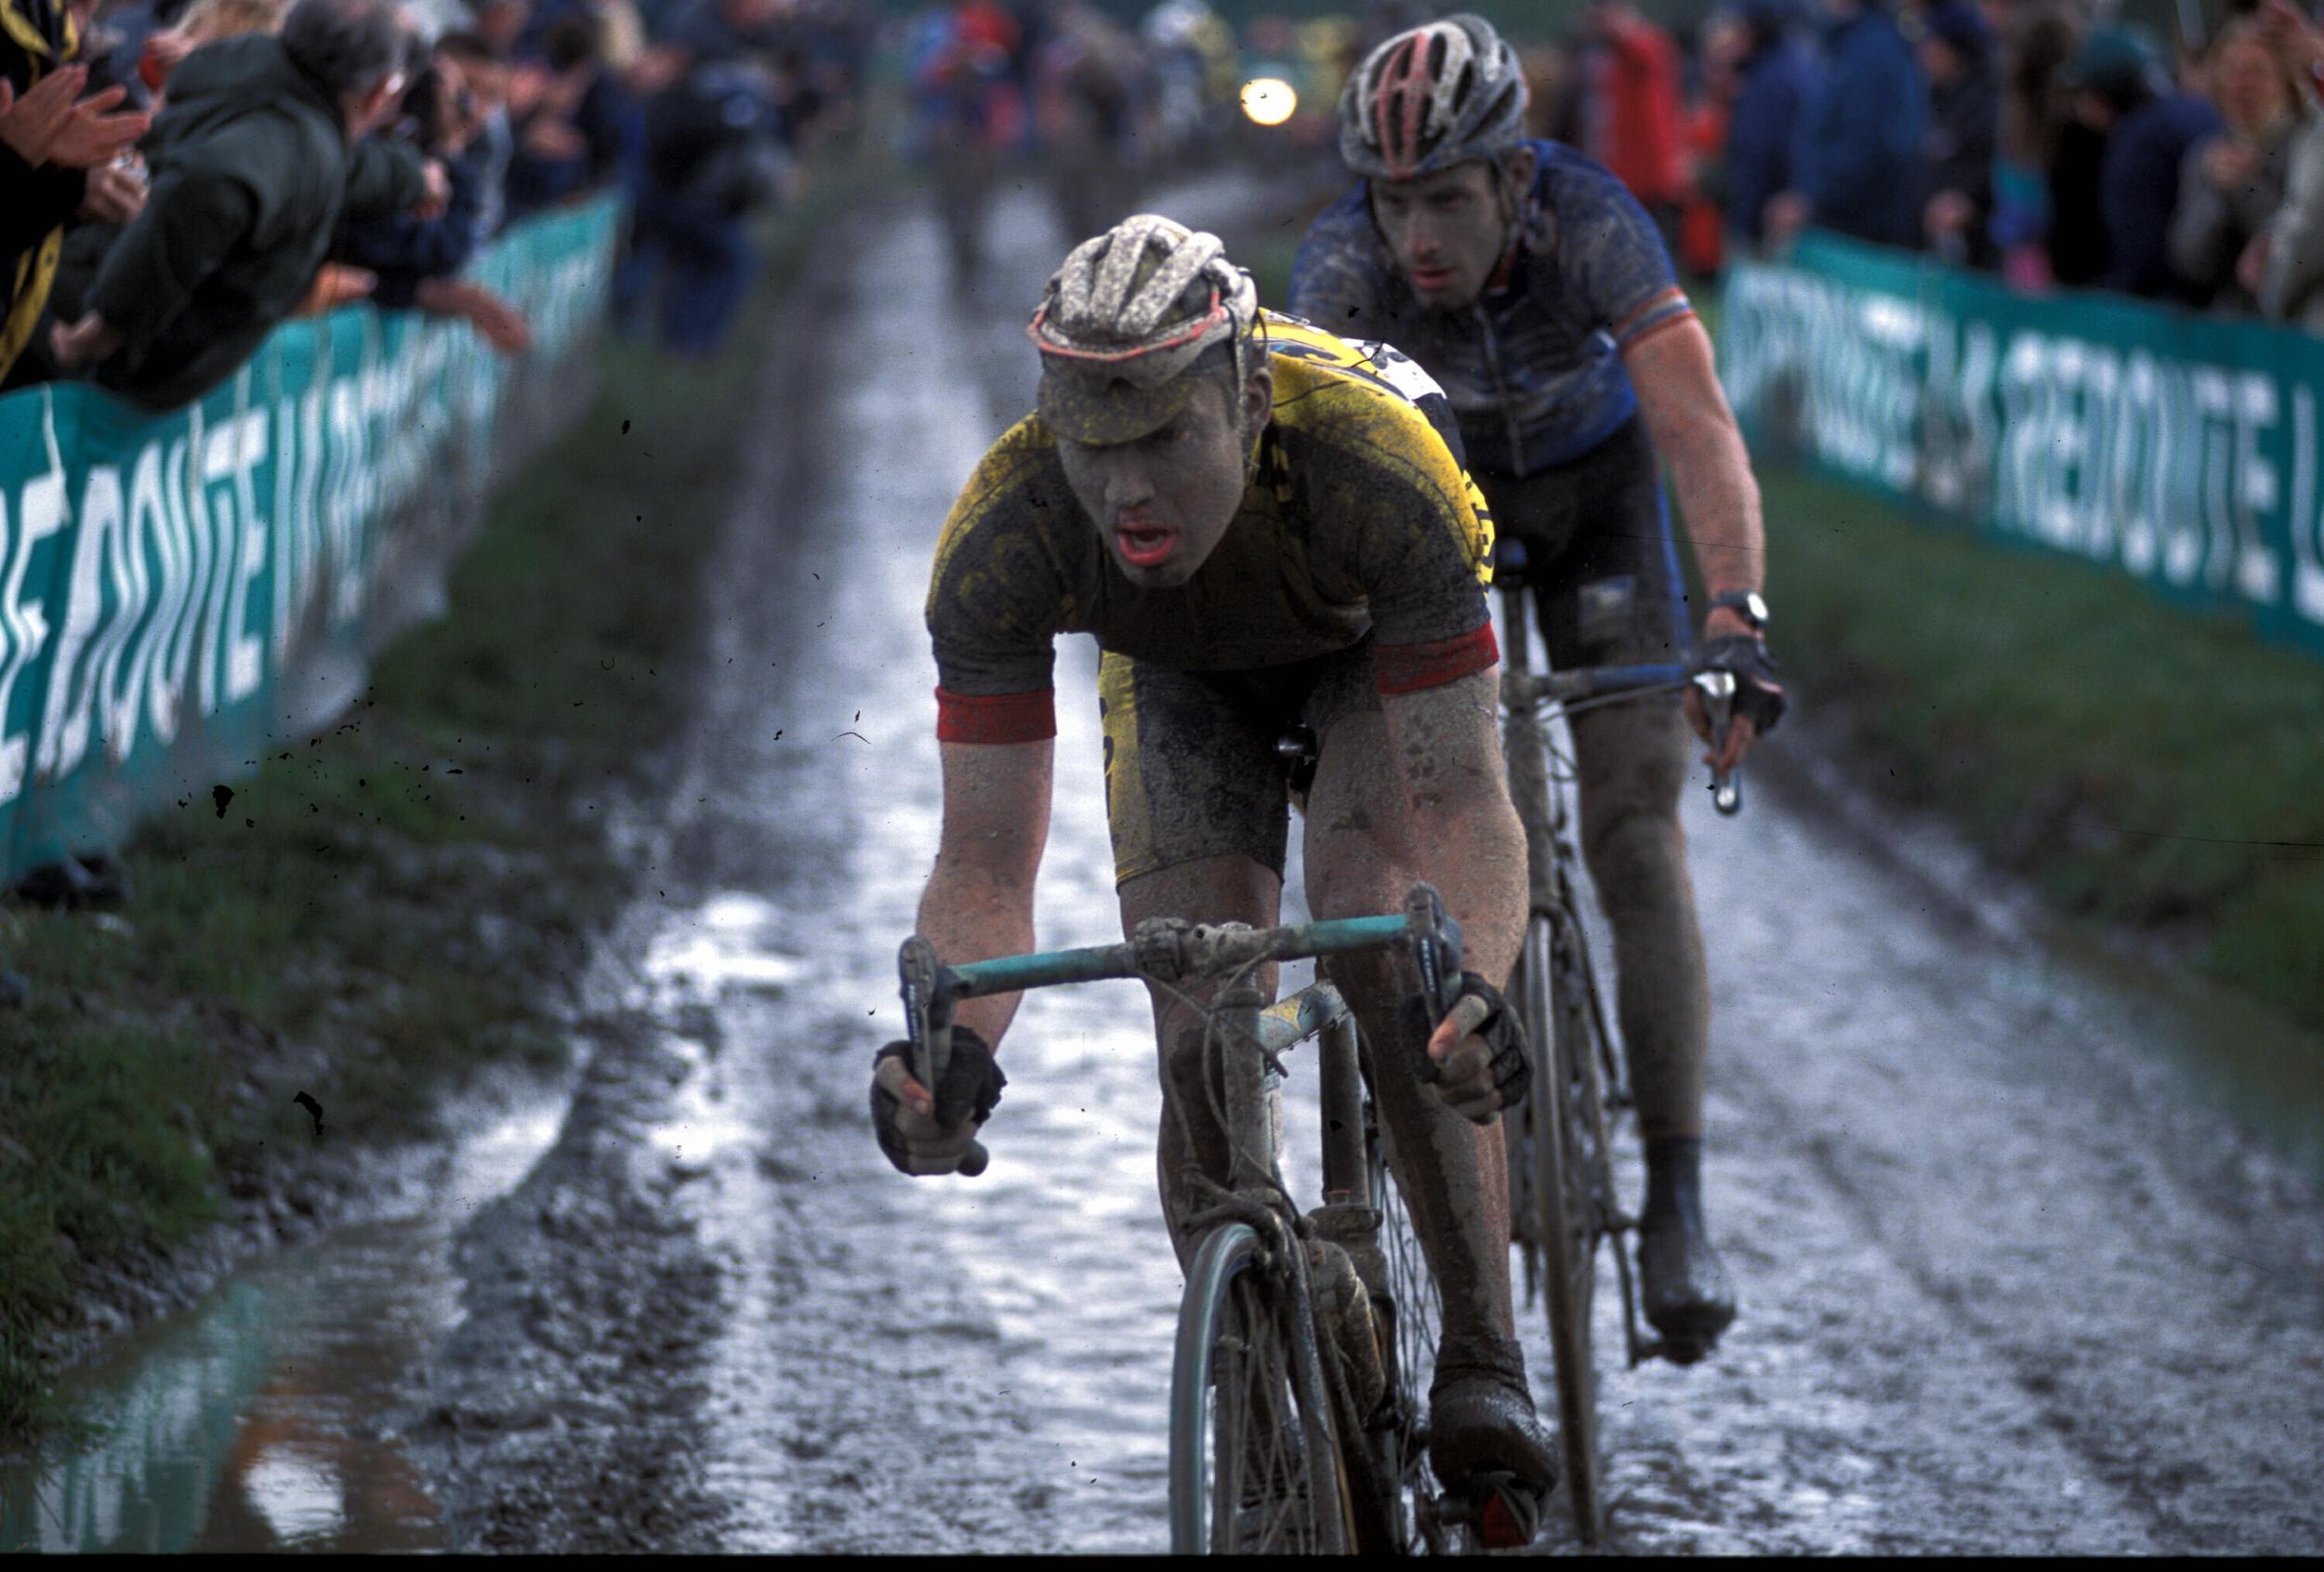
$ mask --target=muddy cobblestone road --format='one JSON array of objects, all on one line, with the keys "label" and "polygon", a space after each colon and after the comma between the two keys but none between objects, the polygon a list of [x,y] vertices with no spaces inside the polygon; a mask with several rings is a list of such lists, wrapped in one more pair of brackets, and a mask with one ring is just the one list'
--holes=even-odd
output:
[{"label": "muddy cobblestone road", "polygon": [[[1062,246],[1044,213],[1013,198],[989,307],[947,308],[933,223],[910,212],[850,233],[855,279],[811,284],[773,351],[760,474],[713,581],[711,686],[637,919],[649,957],[635,1015],[610,1023],[556,1146],[460,1243],[468,1314],[416,1380],[404,1423],[458,1549],[1133,1551],[1164,1547],[1163,1394],[1179,1281],[1153,1196],[1155,1086],[1142,992],[1126,984],[1034,997],[1012,1031],[990,1172],[979,1182],[905,1182],[875,1151],[863,1105],[869,1050],[897,1029],[892,967],[937,836],[931,671],[918,614],[933,534],[961,477],[1031,391],[1021,308]],[[2137,1007],[2106,1001],[1834,832],[1821,806],[1763,791],[1741,822],[1690,821],[1715,976],[1711,1215],[1743,1292],[1743,1317],[1712,1364],[1610,1376],[1604,1398],[1618,1551],[2315,1551],[2324,1546],[2324,1215],[2312,1190],[2122,1043]],[[1038,905],[1043,945],[1102,942],[1116,931],[1098,772],[1092,651],[1061,649],[1056,818]],[[1538,1391],[1549,1368],[1538,1312],[1522,1315]]]}]

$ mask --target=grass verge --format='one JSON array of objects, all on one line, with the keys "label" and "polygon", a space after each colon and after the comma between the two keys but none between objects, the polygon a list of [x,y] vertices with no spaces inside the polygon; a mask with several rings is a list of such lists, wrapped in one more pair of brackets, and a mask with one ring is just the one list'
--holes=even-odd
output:
[{"label": "grass verge", "polygon": [[689,651],[698,566],[722,522],[770,316],[844,182],[826,178],[779,224],[762,286],[725,351],[710,363],[674,363],[639,346],[606,344],[593,408],[505,489],[453,577],[450,615],[403,637],[377,662],[370,692],[333,731],[273,756],[218,809],[205,797],[148,823],[124,854],[136,892],[119,917],[0,910],[0,957],[33,981],[32,1002],[0,1017],[0,1439],[22,1440],[63,1420],[46,1385],[51,1341],[94,1276],[154,1272],[169,1250],[297,1168],[306,1117],[289,1100],[311,1092],[334,1130],[359,1145],[425,1134],[436,1105],[482,1065],[525,1062],[554,1067],[588,946],[630,891],[604,827],[614,803],[640,793],[684,710],[678,677]]},{"label": "grass verge", "polygon": [[1770,469],[1761,471],[1770,534],[1769,597],[1781,615],[1776,647],[1789,673],[1889,796],[1949,816],[1999,865],[2033,880],[2063,912],[2137,934],[2312,1031],[2324,1024],[2324,668],[2307,655],[2259,644],[2233,614],[2199,615],[2163,604],[2119,575],[1923,522],[1812,474]]}]

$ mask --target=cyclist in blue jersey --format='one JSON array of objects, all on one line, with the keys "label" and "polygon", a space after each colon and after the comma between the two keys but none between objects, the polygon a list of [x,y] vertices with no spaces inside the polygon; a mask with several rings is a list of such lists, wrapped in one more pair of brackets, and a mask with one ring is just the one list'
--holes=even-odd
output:
[{"label": "cyclist in blue jersey", "polygon": [[[1783,698],[1765,651],[1760,500],[1744,445],[1714,373],[1712,352],[1650,218],[1607,170],[1565,146],[1523,138],[1527,91],[1513,52],[1485,20],[1465,13],[1393,36],[1361,62],[1340,103],[1340,151],[1360,182],[1314,224],[1294,263],[1291,310],[1333,334],[1393,343],[1442,385],[1504,542],[1523,550],[1553,666],[1678,660],[1691,641],[1657,456],[1669,460],[1710,602],[1694,664],[1736,674],[1738,712],[1713,763],[1734,768],[1781,713]],[[1688,761],[1678,704],[1640,701],[1574,717],[1584,852],[1615,932],[1620,1024],[1628,1046],[1649,1176],[1639,1248],[1645,1312],[1680,1363],[1701,1357],[1734,1318],[1736,1296],[1703,1222],[1699,1179],[1709,999],[1703,949],[1676,809]],[[1690,693],[1685,718],[1708,743],[1709,723]]]}]

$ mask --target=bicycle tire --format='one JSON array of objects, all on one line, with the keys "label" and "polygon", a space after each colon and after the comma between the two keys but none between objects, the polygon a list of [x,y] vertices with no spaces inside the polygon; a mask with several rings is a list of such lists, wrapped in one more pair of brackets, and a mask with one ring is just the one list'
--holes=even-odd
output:
[{"label": "bicycle tire", "polygon": [[1442,1296],[1387,1158],[1375,1108],[1367,1098],[1367,1116],[1374,1196],[1381,1219],[1378,1240],[1386,1275],[1379,1297],[1391,1321],[1389,1381],[1393,1403],[1392,1444],[1402,1502],[1401,1548],[1406,1553],[1446,1553],[1453,1548],[1450,1531],[1437,1519],[1433,1475],[1428,1460],[1426,1444],[1429,1398],[1442,1324]]},{"label": "bicycle tire", "polygon": [[1169,1506],[1172,1552],[1179,1553],[1339,1553],[1349,1544],[1339,1459],[1330,1457],[1331,1477],[1317,1479],[1308,1440],[1319,1417],[1324,1435],[1337,1436],[1330,1414],[1303,1414],[1296,1362],[1300,1346],[1314,1348],[1312,1328],[1298,1328],[1299,1309],[1266,1265],[1262,1240],[1248,1224],[1230,1222],[1210,1232],[1197,1249],[1182,1302],[1171,1383]]},{"label": "bicycle tire", "polygon": [[1528,1095],[1529,1197],[1533,1206],[1540,1287],[1552,1345],[1567,1508],[1584,1543],[1596,1544],[1603,1531],[1603,1478],[1598,1430],[1598,1388],[1591,1322],[1597,1260],[1596,1210],[1591,1199],[1579,1077],[1594,1073],[1593,1045],[1578,1040],[1580,1012],[1565,1008],[1553,921],[1538,912],[1529,920],[1520,961],[1519,991],[1525,1024],[1538,1065]]}]

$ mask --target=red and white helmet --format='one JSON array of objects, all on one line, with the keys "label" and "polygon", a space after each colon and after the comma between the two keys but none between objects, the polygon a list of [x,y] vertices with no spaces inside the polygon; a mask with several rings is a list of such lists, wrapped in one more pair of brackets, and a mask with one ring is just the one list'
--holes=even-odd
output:
[{"label": "red and white helmet", "polygon": [[1377,46],[1353,73],[1341,96],[1339,113],[1340,154],[1352,171],[1367,178],[1407,179],[1498,154],[1522,139],[1529,93],[1514,51],[1484,18],[1464,12],[1398,34]]}]

